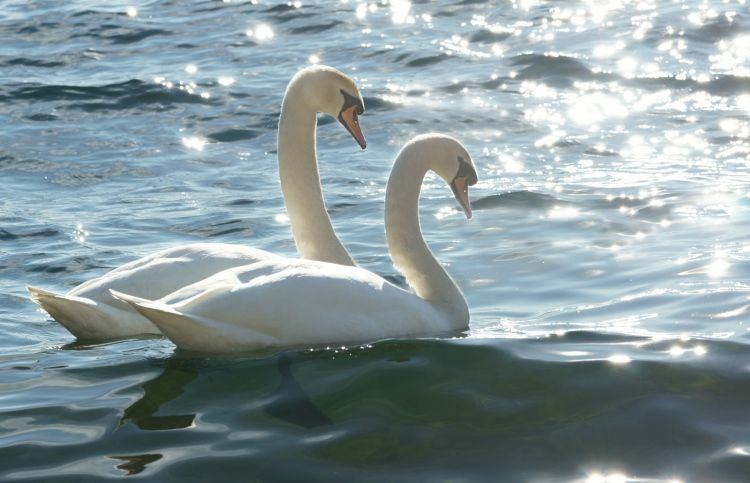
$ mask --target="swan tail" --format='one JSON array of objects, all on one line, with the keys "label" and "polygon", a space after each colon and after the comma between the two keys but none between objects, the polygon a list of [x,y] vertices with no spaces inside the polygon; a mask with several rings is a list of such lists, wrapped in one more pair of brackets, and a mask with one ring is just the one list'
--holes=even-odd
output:
[{"label": "swan tail", "polygon": [[59,294],[39,288],[27,285],[31,299],[38,304],[55,320],[76,337],[83,340],[102,339],[111,339],[143,334],[159,334],[158,330],[144,318],[135,313],[126,311],[82,297]]},{"label": "swan tail", "polygon": [[30,285],[25,285],[30,294],[31,299],[38,304],[43,306],[44,301],[48,299],[64,298],[65,296],[60,295],[40,288],[34,287]]},{"label": "swan tail", "polygon": [[181,312],[169,305],[158,301],[149,300],[115,291],[110,289],[112,296],[131,305],[138,312],[154,324],[168,338],[177,346],[182,349],[201,352],[214,352],[243,351],[278,345],[277,339],[248,328],[241,328],[228,324]]}]

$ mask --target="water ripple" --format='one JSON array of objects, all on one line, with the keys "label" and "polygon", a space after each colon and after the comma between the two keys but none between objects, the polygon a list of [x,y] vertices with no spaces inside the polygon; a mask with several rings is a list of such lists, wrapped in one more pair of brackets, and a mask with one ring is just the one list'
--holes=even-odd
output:
[{"label": "water ripple", "polygon": [[45,85],[28,85],[16,86],[6,91],[5,96],[16,99],[33,100],[40,102],[51,101],[72,101],[64,106],[74,109],[81,109],[87,111],[103,111],[129,109],[163,109],[172,107],[176,104],[193,103],[210,105],[217,101],[186,92],[182,90],[165,88],[157,84],[153,84],[134,79],[123,82],[99,86]]},{"label": "water ripple", "polygon": [[[3,3],[0,97],[4,136],[0,152],[0,413],[0,480],[97,481],[127,476],[157,481],[255,478],[266,481],[675,481],[743,481],[750,470],[748,322],[750,102],[747,13],[740,1],[706,3],[525,1],[443,0],[432,2],[144,2],[103,4],[9,0]],[[385,185],[394,155],[412,135],[440,130],[463,140],[477,165],[480,182],[470,190],[476,216],[466,222],[440,178],[427,176],[420,200],[421,227],[432,250],[462,289],[472,310],[470,329],[438,339],[381,341],[362,346],[306,347],[225,357],[203,357],[178,351],[163,337],[101,342],[77,341],[28,299],[25,283],[63,292],[114,267],[166,247],[203,240],[246,244],[288,255],[296,253],[277,179],[276,128],[285,85],[297,69],[314,61],[332,65],[356,78],[367,108],[361,119],[369,147],[361,152],[333,117],[320,116],[317,143],[323,190],[335,229],[360,265],[407,289],[387,254],[382,212]]]}]

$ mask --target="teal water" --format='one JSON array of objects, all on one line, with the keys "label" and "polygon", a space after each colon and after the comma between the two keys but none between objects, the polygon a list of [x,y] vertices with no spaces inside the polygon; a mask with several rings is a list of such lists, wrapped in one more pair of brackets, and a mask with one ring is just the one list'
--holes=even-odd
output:
[{"label": "teal water", "polygon": [[[0,331],[0,481],[80,481],[126,478],[153,481],[750,481],[750,284],[750,140],[750,7],[741,1],[609,2],[536,1],[334,2],[24,2],[9,0],[0,5]],[[422,190],[422,219],[425,238],[465,292],[472,314],[470,329],[456,338],[378,341],[366,346],[301,348],[228,357],[207,357],[178,352],[164,339],[133,339],[94,345],[75,339],[28,300],[25,283],[61,292],[130,260],[168,246],[202,240],[238,243],[295,255],[275,170],[276,121],[285,85],[297,69],[314,61],[334,66],[357,78],[367,105],[361,121],[369,146],[362,152],[339,125],[322,117],[318,135],[319,162],[328,206],[338,234],[359,264],[386,277],[398,277],[386,253],[381,219],[385,182],[395,152],[413,135],[436,130],[461,138],[473,155],[481,180],[472,192],[476,216],[466,223],[443,184],[433,180]]]}]

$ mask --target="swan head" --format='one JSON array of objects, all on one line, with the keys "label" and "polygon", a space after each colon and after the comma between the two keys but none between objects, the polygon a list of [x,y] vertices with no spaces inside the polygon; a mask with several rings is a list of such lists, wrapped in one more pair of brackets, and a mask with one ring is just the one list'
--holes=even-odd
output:
[{"label": "swan head", "polygon": [[457,201],[463,210],[467,218],[472,218],[472,210],[468,191],[468,187],[476,184],[478,180],[476,168],[471,157],[465,147],[456,139],[447,135],[435,133],[416,136],[410,143],[414,149],[421,151],[421,157],[427,161],[429,168],[445,180],[451,188]]},{"label": "swan head", "polygon": [[337,119],[355,139],[362,149],[366,149],[366,141],[359,125],[358,116],[364,112],[364,101],[354,80],[343,73],[331,67],[320,65],[316,65],[302,69],[293,79],[303,86],[303,95],[306,101],[318,112],[327,114]]}]

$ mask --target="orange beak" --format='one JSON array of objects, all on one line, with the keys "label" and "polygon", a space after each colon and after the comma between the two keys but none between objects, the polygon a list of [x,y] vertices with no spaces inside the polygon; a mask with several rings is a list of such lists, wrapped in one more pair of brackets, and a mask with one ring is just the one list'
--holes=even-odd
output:
[{"label": "orange beak", "polygon": [[357,106],[352,106],[340,112],[338,119],[341,123],[355,139],[362,149],[366,149],[366,141],[360,127],[358,119]]},{"label": "orange beak", "polygon": [[467,177],[456,177],[450,184],[456,199],[459,203],[468,219],[472,218],[472,212],[471,205],[468,193],[468,182]]}]

